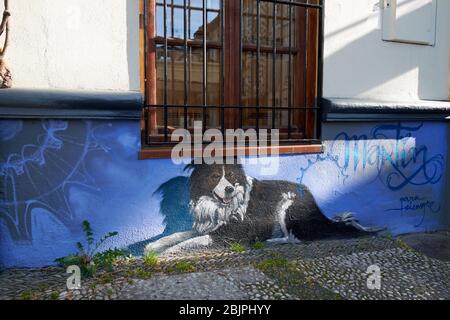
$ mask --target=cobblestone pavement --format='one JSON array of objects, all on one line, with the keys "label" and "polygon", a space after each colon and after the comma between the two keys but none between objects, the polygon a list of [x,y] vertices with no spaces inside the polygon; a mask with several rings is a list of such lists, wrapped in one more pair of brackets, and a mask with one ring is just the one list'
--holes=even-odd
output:
[{"label": "cobblestone pavement", "polygon": [[[272,246],[257,250],[253,248],[237,254],[226,248],[216,248],[200,251],[192,251],[181,254],[160,256],[157,266],[148,266],[140,259],[128,259],[120,261],[111,272],[100,272],[93,278],[82,279],[82,290],[66,291],[66,280],[68,276],[63,269],[56,267],[37,269],[8,269],[0,273],[0,299],[153,299],[348,299],[450,299],[450,262],[429,257],[412,249],[402,241],[383,237],[365,237],[367,238],[317,241],[295,245],[291,244]],[[367,268],[373,265],[379,266],[381,273],[381,290],[370,290],[367,286]]]},{"label": "cobblestone pavement", "polygon": [[225,269],[220,271],[199,272],[193,273],[168,276],[169,275],[159,275],[147,280],[138,280],[132,284],[125,287],[119,295],[119,299],[150,300],[148,299],[163,300],[169,300],[173,299],[178,300],[190,299],[197,300],[227,300],[292,299],[294,298],[278,287],[275,281],[269,278],[262,272],[250,267]]}]

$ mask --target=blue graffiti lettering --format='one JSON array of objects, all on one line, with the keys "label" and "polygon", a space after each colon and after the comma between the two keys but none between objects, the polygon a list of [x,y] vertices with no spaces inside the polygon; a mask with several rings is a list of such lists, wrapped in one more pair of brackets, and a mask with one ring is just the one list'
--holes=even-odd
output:
[{"label": "blue graffiti lettering", "polygon": [[438,213],[440,210],[440,206],[433,201],[427,199],[416,195],[417,196],[408,196],[400,198],[400,206],[396,208],[385,210],[388,212],[401,212],[401,214],[406,214],[410,212],[414,212],[421,211],[422,213],[419,223],[414,226],[418,227],[422,225],[426,217],[427,213]]},{"label": "blue graffiti lettering", "polygon": [[417,132],[422,128],[423,124],[413,126],[398,124],[386,124],[375,127],[370,134],[352,135],[345,132],[337,134],[325,155],[319,155],[308,161],[307,166],[301,169],[299,181],[302,182],[306,172],[315,164],[322,161],[330,161],[336,165],[344,181],[349,177],[351,171],[355,172],[360,169],[365,170],[373,167],[377,173],[376,178],[383,182],[391,191],[398,191],[409,185],[418,186],[437,183],[442,179],[444,164],[444,156],[440,154],[430,156],[429,148],[423,145],[419,146],[407,146],[413,137],[413,133]]}]

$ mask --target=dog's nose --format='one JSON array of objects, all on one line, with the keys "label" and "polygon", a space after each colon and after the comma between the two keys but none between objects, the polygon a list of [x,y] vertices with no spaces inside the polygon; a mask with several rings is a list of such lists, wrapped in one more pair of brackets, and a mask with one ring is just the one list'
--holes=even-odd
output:
[{"label": "dog's nose", "polygon": [[225,192],[229,194],[229,193],[233,193],[234,192],[234,188],[230,186],[228,186],[225,188]]}]

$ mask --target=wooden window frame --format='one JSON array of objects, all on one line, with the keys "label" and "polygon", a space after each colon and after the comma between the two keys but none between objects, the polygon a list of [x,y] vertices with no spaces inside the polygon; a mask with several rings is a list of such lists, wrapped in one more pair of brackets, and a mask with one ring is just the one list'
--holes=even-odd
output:
[{"label": "wooden window frame", "polygon": [[[320,10],[309,10],[304,7],[296,7],[298,17],[302,14],[309,22],[308,31],[298,18],[298,43],[308,47],[303,50],[296,48],[299,52],[295,57],[293,64],[298,71],[304,63],[306,72],[297,72],[305,77],[310,81],[300,90],[294,90],[294,101],[305,101],[306,106],[316,106],[315,110],[305,110],[303,114],[304,129],[306,136],[315,138],[285,144],[277,147],[276,154],[291,154],[320,153],[324,151],[320,139],[321,133],[320,112],[319,108],[322,95],[323,33],[324,6],[322,0],[305,0],[308,4],[320,6]],[[225,92],[223,106],[239,106],[241,102],[241,55],[241,51],[254,51],[258,49],[248,45],[239,46],[241,34],[240,0],[225,0],[224,5],[225,12],[232,12],[224,16],[224,47],[219,43],[215,43],[208,40],[207,48],[219,48],[224,51],[224,57],[223,88]],[[140,74],[145,76],[141,84],[144,88],[146,106],[157,105],[156,48],[157,44],[176,45],[186,45],[185,39],[175,39],[156,36],[156,0],[141,0],[141,9],[146,22],[141,30],[141,58],[144,63],[144,71]],[[170,158],[173,146],[150,146],[146,144],[148,135],[154,134],[157,129],[156,109],[152,108],[144,108],[141,126],[142,147],[140,153],[140,159]],[[224,108],[224,128],[238,128],[240,119],[239,110]],[[252,147],[245,147],[243,151],[235,147],[235,152],[241,152],[248,155],[255,151]],[[258,147],[256,151],[271,154],[274,148],[270,147]],[[203,41],[188,40],[189,46],[203,47]],[[259,46],[260,53],[272,49]],[[282,4],[289,1],[275,0],[275,2]],[[305,38],[309,39],[305,45]]]}]

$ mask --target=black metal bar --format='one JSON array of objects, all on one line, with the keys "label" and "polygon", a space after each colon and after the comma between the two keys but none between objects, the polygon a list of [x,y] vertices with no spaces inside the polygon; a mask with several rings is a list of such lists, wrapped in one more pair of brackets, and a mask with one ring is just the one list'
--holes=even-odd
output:
[{"label": "black metal bar", "polygon": [[[188,75],[188,91],[190,94],[191,90],[191,80],[192,74],[191,76],[192,68],[192,50],[193,49],[189,48],[188,53],[189,54],[188,67],[189,72]],[[190,38],[191,29],[192,27],[191,18],[192,10],[190,9],[191,7],[191,0],[188,0],[189,5],[188,16],[188,38]],[[190,98],[188,94],[188,100],[189,102],[191,98]]]},{"label": "black metal bar", "polygon": [[164,135],[165,141],[168,141],[168,110],[167,106],[168,102],[168,84],[167,63],[168,48],[167,43],[167,0],[163,0],[164,10],[164,36],[166,40],[165,42],[164,49],[164,105],[166,106],[164,109]]},{"label": "black metal bar", "polygon": [[[323,74],[324,52],[324,29],[325,9],[324,11],[325,2],[322,0],[320,0],[319,3],[323,9],[319,13],[319,23],[318,38],[319,36],[318,45],[318,70],[317,91],[317,95],[315,107],[316,107],[320,110],[321,105],[323,96]],[[320,112],[316,110],[315,119],[315,138],[321,139],[321,133],[322,135],[321,129]]]},{"label": "black metal bar", "polygon": [[[288,139],[290,139],[291,135],[292,127],[291,122],[292,94],[292,70],[291,72],[292,64],[292,5],[289,5],[289,26],[288,35],[289,39],[288,68],[288,121]],[[292,2],[292,0],[289,1]]]},{"label": "black metal bar", "polygon": [[320,5],[307,3],[301,2],[292,2],[289,0],[259,0],[257,1],[265,2],[274,3],[282,5],[292,5],[298,7],[303,7],[317,9],[321,10],[323,7],[323,5],[319,4]]},{"label": "black metal bar", "polygon": [[207,48],[206,44],[207,40],[207,7],[206,9],[207,4],[206,0],[203,0],[203,114],[202,118],[203,126],[203,133],[206,129],[206,117],[207,91]]},{"label": "black metal bar", "polygon": [[[143,1],[144,19],[144,44],[145,52],[149,51],[148,45],[149,47],[147,33],[149,23],[148,19],[148,5],[147,1]],[[145,132],[144,133],[144,139],[141,140],[144,144],[148,145],[150,136],[149,135],[149,128],[148,124],[149,124],[148,108],[144,108],[144,122],[145,120],[144,128]],[[145,56],[144,61],[144,93],[145,97],[144,101],[147,102],[147,98],[149,94],[148,89],[148,80],[147,76],[148,72],[148,60]],[[155,9],[156,12],[156,6]]]},{"label": "black metal bar", "polygon": [[[193,10],[189,9],[188,18],[188,37],[190,36],[191,28],[191,11]],[[189,6],[191,9],[191,0],[189,0]]]},{"label": "black metal bar", "polygon": [[[239,56],[240,54],[239,75],[239,86],[240,90],[239,99],[239,105],[243,107],[243,95],[244,91],[243,84],[244,86],[243,77],[243,64],[244,54],[243,50],[244,46],[243,44],[244,40],[243,41],[244,25],[244,5],[243,0],[240,0],[240,20],[239,41],[240,51]],[[243,124],[243,108],[239,108],[239,127],[242,128]]]},{"label": "black metal bar", "polygon": [[150,109],[146,108],[144,110],[144,126],[145,130],[144,135],[144,142],[147,146],[148,145],[150,141],[149,128],[149,124],[148,126],[149,120],[149,110]]},{"label": "black metal bar", "polygon": [[[221,105],[188,105],[187,107],[188,109],[193,108],[197,108],[195,109],[201,108],[204,106],[207,108],[215,108],[236,109],[240,109],[238,108],[247,109],[256,109],[259,107],[255,106],[245,106],[237,105],[233,106]],[[180,106],[181,105],[176,105],[169,104],[165,105],[146,105],[146,107],[151,108],[179,108]],[[272,110],[272,106],[260,106],[259,108],[263,110]],[[302,107],[293,107],[290,109],[295,110],[303,110],[306,108]],[[305,109],[312,110],[316,110],[321,108],[318,107],[309,107]],[[282,110],[287,110],[290,108],[288,107],[282,107],[280,106],[276,108]]]},{"label": "black metal bar", "polygon": [[[225,71],[224,67],[225,63],[225,35],[224,37],[225,29],[225,3],[224,5],[225,0],[221,0],[220,4],[221,26],[221,43],[222,47],[221,52],[221,64],[220,62],[221,70],[221,92],[220,105],[224,107],[225,101]],[[221,117],[221,128],[223,134],[225,131],[225,110],[226,109],[222,108],[220,110],[221,114],[220,119]]]},{"label": "black metal bar", "polygon": [[[308,87],[307,83],[308,77],[308,56],[309,34],[309,12],[308,8],[305,8],[305,32],[304,37],[305,35],[304,48],[305,46],[304,55],[304,73],[303,78],[304,84],[303,82],[304,90],[304,105],[306,109],[307,106],[308,108]],[[307,128],[307,110],[305,109],[304,114],[303,125],[303,129],[306,136]],[[306,0],[307,4],[309,0]]]},{"label": "black metal bar", "polygon": [[171,14],[171,36],[174,37],[174,7],[173,7],[174,5],[173,0],[171,0],[170,8]]},{"label": "black metal bar", "polygon": [[[188,10],[202,10],[202,7],[193,6],[189,4],[187,7]],[[171,7],[179,9],[184,9],[184,5],[180,4],[175,4],[174,2],[171,6]],[[209,8],[208,11],[210,12],[214,12],[219,13],[220,9]],[[159,5],[161,4],[156,4]]]},{"label": "black metal bar", "polygon": [[184,10],[184,39],[185,43],[184,48],[184,128],[187,129],[188,125],[188,111],[187,107],[188,101],[188,86],[187,88],[188,76],[187,64],[188,56],[187,35],[187,4],[187,0],[183,0]]},{"label": "black metal bar", "polygon": [[256,129],[259,139],[259,128],[260,108],[260,81],[259,77],[260,57],[261,50],[260,39],[260,0],[257,0],[257,50],[256,71],[256,104],[257,108],[256,121]]},{"label": "black metal bar", "polygon": [[[188,46],[195,48],[195,47],[199,48],[203,48],[203,40],[196,40],[188,39]],[[208,40],[207,44],[207,48],[216,49],[220,49],[222,46],[220,41],[214,41]],[[169,44],[175,46],[180,45],[184,45],[183,39],[173,38],[169,37],[167,40]],[[244,44],[244,50],[251,51],[256,51],[256,46],[248,44]],[[271,53],[273,49],[272,45],[268,46],[261,46],[261,52],[269,52]],[[156,44],[164,44],[165,39],[161,36],[156,36],[154,40]],[[283,53],[287,54],[288,47],[278,46],[277,49],[277,53]],[[298,52],[297,48],[294,52]],[[280,18],[278,15],[278,21]]]},{"label": "black metal bar", "polygon": [[275,85],[276,79],[276,49],[277,51],[276,42],[276,26],[277,4],[273,2],[273,8],[272,29],[272,35],[273,39],[272,40],[273,44],[272,61],[272,129],[275,129],[275,113],[276,95],[276,83]]},{"label": "black metal bar", "polygon": [[[279,146],[296,144],[294,145],[308,145],[321,144],[321,141],[317,139],[280,139],[279,142]],[[160,146],[160,147],[165,146],[172,147],[179,143],[177,142],[170,142],[172,141],[167,142],[163,142],[153,141],[148,145],[153,147]],[[208,142],[202,142],[202,145],[207,145],[210,143]]]}]

